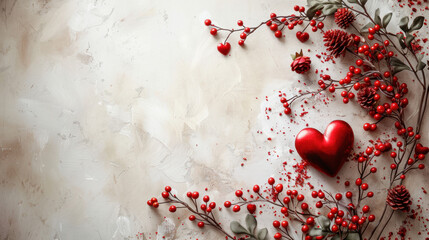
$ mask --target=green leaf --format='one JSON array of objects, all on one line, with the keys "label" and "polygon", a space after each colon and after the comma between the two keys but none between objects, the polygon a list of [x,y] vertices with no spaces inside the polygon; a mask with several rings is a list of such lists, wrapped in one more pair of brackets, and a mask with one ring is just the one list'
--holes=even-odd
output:
[{"label": "green leaf", "polygon": [[317,217],[317,221],[322,228],[326,230],[327,229],[329,230],[330,225],[330,221],[326,216],[320,215],[322,216]]},{"label": "green leaf", "polygon": [[317,4],[314,4],[316,5],[311,6],[307,11],[306,13],[308,18],[311,20],[315,15],[317,11],[323,8],[321,5]]},{"label": "green leaf", "polygon": [[359,234],[357,233],[349,233],[345,239],[343,240],[360,240]]},{"label": "green leaf", "polygon": [[234,222],[231,222],[230,227],[231,231],[236,234],[250,234],[241,224],[236,221],[232,221]]},{"label": "green leaf", "polygon": [[324,231],[323,233],[322,229],[318,228],[313,228],[309,231],[308,235],[311,236],[324,236]]},{"label": "green leaf", "polygon": [[356,0],[346,0],[350,3],[358,3],[358,1]]},{"label": "green leaf", "polygon": [[374,25],[372,24],[374,23],[370,22],[367,24],[363,27],[362,26],[361,32],[368,32],[368,29]]},{"label": "green leaf", "polygon": [[410,47],[411,42],[414,40],[414,36],[411,35],[407,33],[406,35],[405,42],[406,46]]},{"label": "green leaf", "polygon": [[362,6],[364,6],[367,2],[369,0],[360,0]]},{"label": "green leaf", "polygon": [[392,12],[387,14],[383,17],[382,24],[382,25],[385,29],[387,27],[391,20],[393,14]]},{"label": "green leaf", "polygon": [[382,25],[381,22],[380,14],[380,10],[378,7],[375,12],[375,16],[374,21],[377,23],[375,24]]},{"label": "green leaf", "polygon": [[405,41],[404,43],[404,38],[403,34],[399,33],[396,35],[396,36],[398,40],[398,41],[400,44],[402,48],[402,49],[406,48]]},{"label": "green leaf", "polygon": [[260,230],[259,231],[257,235],[258,240],[265,240],[267,236],[268,232],[267,228],[264,228]]},{"label": "green leaf", "polygon": [[328,16],[333,14],[337,11],[338,7],[337,5],[333,4],[326,4],[323,9],[323,11],[322,9],[324,15]]},{"label": "green leaf", "polygon": [[426,65],[426,64],[421,61],[420,60],[416,67],[416,70],[419,71],[423,70]]},{"label": "green leaf", "polygon": [[257,222],[255,218],[252,214],[247,214],[246,218],[245,219],[246,224],[250,233],[253,233],[257,225]]},{"label": "green leaf", "polygon": [[406,16],[402,18],[401,19],[399,23],[400,28],[405,32],[408,32],[408,26],[409,18],[410,17]]},{"label": "green leaf", "polygon": [[413,21],[413,22],[410,27],[409,31],[412,31],[420,29],[423,25],[424,21],[424,17],[423,16],[420,16],[416,17]]}]

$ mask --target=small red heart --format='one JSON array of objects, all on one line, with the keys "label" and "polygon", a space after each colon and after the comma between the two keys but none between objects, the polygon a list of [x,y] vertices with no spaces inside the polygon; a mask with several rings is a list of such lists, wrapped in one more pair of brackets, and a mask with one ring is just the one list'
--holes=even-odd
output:
[{"label": "small red heart", "polygon": [[228,42],[225,44],[219,43],[217,47],[218,51],[224,55],[227,55],[229,52],[231,48],[230,42],[229,44]]},{"label": "small red heart", "polygon": [[317,130],[313,128],[306,128],[300,131],[296,137],[295,142],[295,147],[300,156],[306,161],[318,170],[332,177],[336,176],[336,175],[344,163],[353,147],[354,137],[353,131],[349,124],[340,120],[335,120],[328,125],[323,135]]},{"label": "small red heart", "polygon": [[256,210],[256,205],[254,204],[248,204],[247,207],[247,211],[248,209],[249,213],[253,214]]},{"label": "small red heart", "polygon": [[415,150],[416,154],[424,154],[424,155],[428,153],[429,153],[429,149],[428,147],[424,147],[422,144],[418,143],[416,146]]},{"label": "small red heart", "polygon": [[299,31],[296,33],[296,37],[299,38],[297,39],[304,43],[305,42],[309,39],[309,34],[307,32],[301,33],[303,32]]}]

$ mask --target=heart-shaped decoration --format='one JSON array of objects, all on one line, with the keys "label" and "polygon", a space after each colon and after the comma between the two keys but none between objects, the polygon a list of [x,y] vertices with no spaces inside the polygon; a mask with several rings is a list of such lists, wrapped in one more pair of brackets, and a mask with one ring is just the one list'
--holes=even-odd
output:
[{"label": "heart-shaped decoration", "polygon": [[228,42],[225,44],[219,43],[217,47],[218,51],[224,55],[227,55],[229,52],[231,48],[230,42],[229,44]]},{"label": "heart-shaped decoration", "polygon": [[299,31],[296,34],[296,38],[297,36],[298,40],[304,43],[305,42],[309,39],[309,34],[306,32],[302,33],[304,32]]},{"label": "heart-shaped decoration", "polygon": [[256,210],[256,205],[254,204],[248,204],[247,207],[247,211],[248,209],[249,213],[253,214]]},{"label": "heart-shaped decoration", "polygon": [[416,146],[415,150],[416,154],[424,154],[424,155],[428,153],[429,153],[429,149],[428,147],[424,147],[422,144],[418,143]]},{"label": "heart-shaped decoration", "polygon": [[354,137],[353,131],[349,124],[340,120],[335,120],[328,125],[324,133],[324,134],[313,128],[306,128],[300,131],[295,140],[295,147],[300,156],[311,165],[320,171],[332,177],[336,176],[336,175],[344,163],[353,147]]}]

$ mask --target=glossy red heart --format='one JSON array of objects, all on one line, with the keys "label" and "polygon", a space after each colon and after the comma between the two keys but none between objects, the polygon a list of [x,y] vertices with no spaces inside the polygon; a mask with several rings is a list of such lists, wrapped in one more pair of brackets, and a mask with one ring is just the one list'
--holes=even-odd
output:
[{"label": "glossy red heart", "polygon": [[428,147],[424,147],[422,144],[418,143],[416,146],[415,150],[416,154],[425,154],[429,153],[429,149]]},{"label": "glossy red heart", "polygon": [[253,214],[256,210],[256,205],[254,204],[248,204],[247,207],[247,211],[248,209],[249,213]]},{"label": "glossy red heart", "polygon": [[306,128],[300,131],[295,140],[295,147],[300,156],[311,165],[320,171],[332,177],[336,176],[336,175],[344,163],[353,147],[354,137],[353,131],[349,124],[340,120],[335,120],[328,125],[324,133],[324,134],[313,128]]},{"label": "glossy red heart", "polygon": [[306,32],[302,33],[304,32],[299,31],[296,33],[296,37],[299,38],[297,39],[304,43],[305,42],[309,39],[309,34]]},{"label": "glossy red heart", "polygon": [[228,42],[225,44],[219,43],[217,47],[218,51],[224,55],[227,55],[229,52],[231,48],[230,42],[229,44]]}]

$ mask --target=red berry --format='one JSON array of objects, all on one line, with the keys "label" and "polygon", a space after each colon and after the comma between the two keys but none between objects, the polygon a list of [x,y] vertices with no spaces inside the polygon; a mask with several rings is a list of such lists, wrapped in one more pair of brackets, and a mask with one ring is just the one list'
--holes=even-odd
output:
[{"label": "red berry", "polygon": [[255,193],[259,192],[260,188],[259,185],[254,185],[253,190]]},{"label": "red berry", "polygon": [[206,202],[208,202],[210,199],[210,197],[206,195],[203,197],[203,201]]},{"label": "red berry", "polygon": [[278,16],[274,13],[271,13],[270,16],[270,18],[274,18]]},{"label": "red berry", "polygon": [[234,205],[233,210],[235,212],[239,212],[241,208],[240,207],[239,205]]},{"label": "red berry", "polygon": [[164,198],[168,198],[169,197],[169,193],[165,191],[163,192],[162,193],[162,197]]},{"label": "red berry", "polygon": [[238,26],[243,26],[243,21],[242,20],[238,20],[237,23]]},{"label": "red berry", "polygon": [[371,124],[367,123],[366,122],[363,126],[363,128],[365,131],[369,131],[371,128]]},{"label": "red berry", "polygon": [[283,203],[287,205],[288,203],[289,205],[290,199],[289,197],[285,197],[283,200]]},{"label": "red berry", "polygon": [[241,190],[237,190],[235,193],[236,196],[238,197],[242,197],[243,193]]},{"label": "red berry", "polygon": [[313,225],[314,223],[315,222],[313,217],[309,217],[308,219],[307,217],[306,223],[309,225]]},{"label": "red berry", "polygon": [[225,201],[224,206],[227,208],[231,207],[231,202],[229,201]]},{"label": "red berry", "polygon": [[210,26],[211,24],[211,20],[210,19],[206,19],[204,22],[204,23],[206,26]]},{"label": "red berry", "polygon": [[368,147],[365,152],[366,152],[367,155],[371,155],[373,152],[373,148],[372,147]]},{"label": "red berry", "polygon": [[216,203],[215,202],[211,202],[209,205],[209,206],[211,209],[215,209],[216,205]]},{"label": "red berry", "polygon": [[244,40],[245,39],[247,38],[247,34],[243,32],[243,33],[240,34],[240,38]]},{"label": "red berry", "polygon": [[152,206],[155,208],[158,208],[159,207],[159,203],[158,202],[154,202]]},{"label": "red berry", "polygon": [[203,223],[205,222],[198,222],[198,227],[203,228],[205,224]]},{"label": "red berry", "polygon": [[375,31],[379,31],[380,30],[380,26],[378,24],[374,26],[374,29]]},{"label": "red berry", "polygon": [[375,219],[375,215],[370,215],[369,217],[368,215],[368,220],[369,222],[373,222]]},{"label": "red berry", "polygon": [[271,185],[273,185],[275,183],[275,179],[272,177],[271,176],[268,180],[268,184]]},{"label": "red berry", "polygon": [[277,31],[278,29],[278,25],[276,23],[272,23],[274,24],[271,24],[270,29],[273,31]]},{"label": "red berry", "polygon": [[214,36],[215,35],[217,34],[217,29],[216,28],[212,28],[210,31],[210,34]]},{"label": "red berry", "polygon": [[243,41],[242,39],[238,41],[238,44],[241,46],[243,46],[245,42],[244,43],[244,39]]},{"label": "red berry", "polygon": [[274,239],[281,239],[282,238],[282,234],[280,233],[275,233],[274,235]]},{"label": "red berry", "polygon": [[280,227],[280,222],[276,220],[274,221],[273,222],[273,227],[278,228]]},{"label": "red berry", "polygon": [[275,37],[280,38],[282,37],[282,32],[279,30],[278,29],[275,33]]},{"label": "red berry", "polygon": [[301,232],[307,233],[309,230],[309,226],[307,225],[303,225],[301,230],[303,231]]},{"label": "red berry", "polygon": [[301,206],[302,211],[303,210],[307,210],[309,206],[308,205],[307,203],[302,203]]},{"label": "red berry", "polygon": [[193,221],[197,218],[193,215],[190,215],[189,218],[190,221]]},{"label": "red berry", "polygon": [[316,207],[318,208],[322,208],[323,207],[323,203],[321,201],[317,201],[319,202],[316,202]]},{"label": "red berry", "polygon": [[281,224],[283,228],[287,228],[288,226],[288,222],[286,221],[282,221]]},{"label": "red berry", "polygon": [[147,203],[147,205],[152,206],[153,204],[154,203],[150,200],[148,200]]},{"label": "red berry", "polygon": [[286,214],[288,213],[288,208],[284,207],[281,208],[281,213]]},{"label": "red berry", "polygon": [[192,197],[193,199],[197,199],[199,197],[199,193],[195,191],[195,192],[192,193]]},{"label": "red berry", "polygon": [[338,201],[340,201],[342,198],[342,194],[338,193],[335,195],[335,199]]},{"label": "red berry", "polygon": [[366,213],[370,211],[370,207],[366,205],[362,208],[362,210],[365,214]]},{"label": "red berry", "polygon": [[367,183],[363,183],[361,186],[362,190],[367,190],[369,186],[368,185]]},{"label": "red berry", "polygon": [[350,197],[351,199],[353,195],[352,192],[348,191],[347,193],[346,191],[346,197],[350,199]]},{"label": "red berry", "polygon": [[275,188],[278,193],[282,192],[283,188],[283,185],[282,184],[278,184]]},{"label": "red berry", "polygon": [[299,201],[303,201],[305,197],[303,196],[305,195],[299,194],[297,197],[298,202]]},{"label": "red berry", "polygon": [[301,8],[297,5],[295,5],[294,8],[295,11],[299,11],[299,8]]},{"label": "red berry", "polygon": [[248,27],[245,27],[244,32],[248,32],[247,33],[251,31],[252,30]]},{"label": "red berry", "polygon": [[172,204],[169,208],[170,213],[171,212],[175,212],[176,211],[176,207],[173,205]]}]

